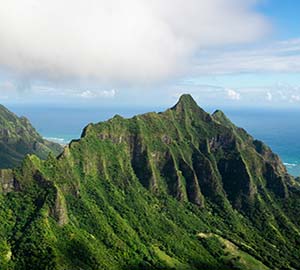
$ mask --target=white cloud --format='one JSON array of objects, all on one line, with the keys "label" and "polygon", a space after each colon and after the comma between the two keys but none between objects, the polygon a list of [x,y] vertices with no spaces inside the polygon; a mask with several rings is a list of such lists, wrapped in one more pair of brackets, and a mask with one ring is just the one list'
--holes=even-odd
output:
[{"label": "white cloud", "polygon": [[[273,86],[268,86],[268,90],[266,90],[266,87],[241,88],[234,89],[234,91],[240,94],[243,98],[243,103],[256,105],[263,104],[267,104],[272,106],[276,105],[285,106],[288,104],[292,103],[296,104],[300,102],[300,86],[291,85],[287,84],[277,84]],[[234,99],[235,95],[233,91],[230,95],[232,96],[232,99]],[[229,91],[228,94],[229,97]]]},{"label": "white cloud", "polygon": [[276,42],[273,41],[268,44],[264,44],[259,47],[253,48],[248,48],[245,50],[240,49],[217,51],[219,50],[214,50],[206,51],[205,54],[200,55],[201,60],[195,69],[195,74],[213,74],[217,75],[237,73],[253,73],[276,72],[300,72],[300,39],[293,39]]},{"label": "white cloud", "polygon": [[106,99],[109,98],[113,98],[117,95],[117,91],[114,89],[109,90],[93,89],[89,89],[81,90],[83,89],[63,88],[59,88],[53,87],[46,85],[32,85],[30,90],[32,95],[36,97],[39,96],[43,98],[63,97],[68,99],[69,98],[76,98],[93,99],[93,98],[98,101],[98,100],[102,98]]},{"label": "white cloud", "polygon": [[1,91],[14,91],[16,88],[15,84],[10,81],[3,81],[5,82],[1,82],[0,85]]},{"label": "white cloud", "polygon": [[273,97],[272,93],[268,92],[266,94],[266,100],[268,101],[272,101]]},{"label": "white cloud", "polygon": [[227,89],[227,95],[229,99],[234,100],[240,100],[241,94],[236,91],[232,89]]},{"label": "white cloud", "polygon": [[79,94],[80,97],[85,98],[94,98],[98,97],[111,98],[115,97],[116,93],[117,92],[113,89],[111,90],[95,91],[87,90],[83,91],[80,93]]},{"label": "white cloud", "polygon": [[41,78],[56,79],[73,77],[92,78],[106,82],[148,82],[168,78],[187,67],[193,54],[207,48],[254,41],[265,33],[268,29],[268,25],[263,17],[258,14],[252,7],[258,2],[254,0],[145,0],[128,0],[124,1],[116,0],[46,0],[42,1],[32,0],[23,1],[13,0],[0,0],[0,66],[4,66],[16,72]]},{"label": "white cloud", "polygon": [[280,90],[278,91],[277,92],[281,100],[286,100],[287,98],[286,94],[282,93],[284,92]]},{"label": "white cloud", "polygon": [[12,98],[15,98],[15,95],[17,91],[17,87],[16,86],[13,82],[9,81],[0,81],[0,100]]},{"label": "white cloud", "polygon": [[292,96],[291,94],[290,101],[291,102],[299,102],[300,100],[300,95],[293,94]]},{"label": "white cloud", "polygon": [[116,96],[116,90],[112,89],[113,90],[106,90],[102,91],[102,95],[101,92],[100,91],[100,95],[101,95],[104,97],[111,97],[111,98]]},{"label": "white cloud", "polygon": [[86,90],[82,92],[79,94],[80,97],[85,98],[90,98],[95,97],[95,94],[89,90]]}]

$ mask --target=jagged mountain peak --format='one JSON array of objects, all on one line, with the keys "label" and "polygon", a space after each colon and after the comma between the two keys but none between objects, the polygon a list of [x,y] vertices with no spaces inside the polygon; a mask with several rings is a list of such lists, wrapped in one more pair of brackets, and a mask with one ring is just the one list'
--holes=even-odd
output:
[{"label": "jagged mountain peak", "polygon": [[211,115],[201,109],[190,95],[183,95],[174,107],[162,113],[148,113],[128,119],[117,117],[107,121],[89,125],[84,129],[82,139],[71,142],[59,158],[50,157],[44,162],[33,156],[28,156],[19,170],[0,171],[0,222],[0,245],[0,269],[31,269],[33,264],[38,269],[63,269],[209,269],[213,270],[243,269],[247,270],[268,269],[300,269],[299,235],[300,227],[299,214],[300,208],[299,187],[285,171],[281,162],[267,147],[256,141],[244,131],[234,126],[220,110]]},{"label": "jagged mountain peak", "polygon": [[179,98],[178,102],[172,107],[172,109],[177,110],[188,109],[199,108],[198,104],[196,102],[192,96],[193,95],[187,94],[182,94]]},{"label": "jagged mountain peak", "polygon": [[227,120],[227,118],[225,114],[222,110],[218,109],[214,111],[212,115],[212,116],[216,117],[220,117],[225,118],[225,116]]},{"label": "jagged mountain peak", "polygon": [[183,94],[179,97],[178,104],[183,103],[192,104],[190,103],[197,105],[197,104],[195,100],[192,96],[191,94]]},{"label": "jagged mountain peak", "polygon": [[226,115],[224,112],[218,109],[217,110],[216,109],[212,115],[212,118],[221,124],[230,128],[236,128],[234,124],[231,121]]},{"label": "jagged mountain peak", "polygon": [[211,115],[201,108],[190,94],[185,94],[181,95],[178,101],[170,110],[174,111],[180,117],[178,118],[194,119],[192,118],[200,119],[207,122],[211,122],[212,120]]}]

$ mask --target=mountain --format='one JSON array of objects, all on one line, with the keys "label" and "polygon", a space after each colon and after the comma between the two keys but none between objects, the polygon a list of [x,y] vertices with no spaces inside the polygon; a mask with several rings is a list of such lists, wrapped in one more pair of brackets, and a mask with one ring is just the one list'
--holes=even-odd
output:
[{"label": "mountain", "polygon": [[245,270],[286,269],[300,269],[300,184],[290,176],[277,155],[263,143],[254,139],[244,130],[235,126],[220,110],[211,115],[202,110],[190,95],[183,95],[175,106],[161,113],[153,112],[127,119],[117,115],[108,121],[89,125],[84,129],[80,140],[73,140],[56,159],[52,154],[44,161],[33,155],[28,155],[18,169],[1,171],[0,214],[0,269],[185,269],[241,269]]},{"label": "mountain", "polygon": [[28,120],[24,117],[19,117],[12,113],[8,109],[1,105],[0,106],[0,168],[12,168],[19,165],[27,154],[34,154],[43,159],[44,159],[48,156],[49,152],[53,152],[56,155],[60,154],[63,148],[58,144],[48,141],[42,138],[32,126]]}]

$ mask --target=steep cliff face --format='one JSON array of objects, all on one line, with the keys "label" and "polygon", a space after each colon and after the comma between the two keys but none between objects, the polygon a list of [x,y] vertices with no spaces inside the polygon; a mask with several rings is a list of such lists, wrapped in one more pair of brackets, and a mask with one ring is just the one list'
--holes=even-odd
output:
[{"label": "steep cliff face", "polygon": [[7,109],[4,106],[0,105],[0,168],[11,168],[21,164],[21,160],[22,161],[26,154],[35,154],[41,158],[45,159],[48,155],[50,151],[57,155],[62,151],[62,147],[58,144],[45,140],[40,136],[25,117],[18,117]]},{"label": "steep cliff face", "polygon": [[255,140],[242,129],[234,126],[221,111],[217,111],[212,116],[200,109],[190,95],[184,95],[174,107],[161,114],[151,113],[137,116],[131,119],[124,119],[116,117],[106,122],[88,126],[84,133],[83,140],[93,140],[98,143],[109,144],[118,149],[120,153],[128,155],[133,171],[143,186],[157,194],[166,193],[183,201],[188,201],[204,207],[206,198],[217,194],[225,200],[229,200],[234,207],[240,209],[244,205],[252,202],[259,188],[274,192],[277,196],[288,197],[288,186],[295,183],[293,178],[288,175],[278,156],[272,153],[270,149],[261,142]]},{"label": "steep cliff face", "polygon": [[175,106],[162,113],[150,113],[127,119],[117,116],[106,122],[88,125],[83,131],[81,139],[70,143],[57,159],[50,155],[45,162],[34,156],[27,156],[20,168],[1,174],[2,186],[0,218],[4,221],[0,226],[0,240],[3,247],[0,251],[3,269],[28,269],[37,264],[39,269],[298,269],[300,260],[299,239],[300,223],[297,212],[300,208],[300,185],[289,175],[279,159],[264,143],[255,140],[243,129],[235,127],[222,112],[218,111],[211,115],[202,110],[189,95],[183,95]]}]

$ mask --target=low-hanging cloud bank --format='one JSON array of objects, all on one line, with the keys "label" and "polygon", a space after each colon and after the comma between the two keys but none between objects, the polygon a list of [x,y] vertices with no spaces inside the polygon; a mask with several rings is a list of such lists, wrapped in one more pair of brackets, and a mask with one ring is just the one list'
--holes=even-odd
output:
[{"label": "low-hanging cloud bank", "polygon": [[107,82],[113,81],[126,82],[150,82],[167,78],[181,72],[191,63],[192,55],[206,48],[254,41],[267,31],[268,25],[264,18],[252,9],[257,1],[253,0],[141,0],[31,0],[24,1],[13,0],[0,0],[0,66],[21,74],[38,76],[42,78],[52,79],[73,77],[84,78],[91,78]]}]

